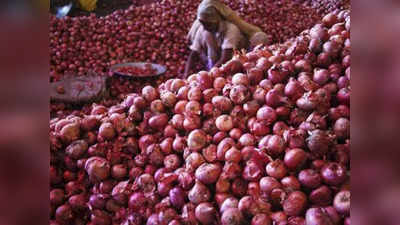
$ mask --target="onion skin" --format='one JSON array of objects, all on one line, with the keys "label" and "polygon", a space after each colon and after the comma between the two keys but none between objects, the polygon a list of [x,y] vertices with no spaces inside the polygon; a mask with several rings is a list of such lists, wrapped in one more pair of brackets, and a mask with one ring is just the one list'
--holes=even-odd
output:
[{"label": "onion skin", "polygon": [[222,170],[220,165],[215,164],[211,164],[205,163],[203,164],[197,168],[195,173],[195,177],[204,184],[211,184],[216,182]]},{"label": "onion skin", "polygon": [[188,196],[189,201],[193,203],[194,204],[199,204],[203,202],[205,202],[209,200],[211,196],[211,194],[209,190],[205,185],[200,182],[196,182],[192,189],[189,191]]},{"label": "onion skin", "polygon": [[287,199],[284,201],[283,206],[284,212],[289,216],[298,216],[302,214],[305,209],[307,202],[307,197],[303,192],[297,191],[293,191],[295,192],[290,193]]},{"label": "onion skin", "polygon": [[223,213],[221,217],[221,224],[224,225],[238,225],[242,224],[243,220],[243,216],[241,212],[237,209],[233,208],[230,208],[223,212]]},{"label": "onion skin", "polygon": [[198,151],[204,147],[206,143],[206,134],[204,131],[196,129],[196,130],[191,131],[188,137],[188,145],[189,149],[194,151]]},{"label": "onion skin", "polygon": [[207,202],[208,203],[201,203],[196,207],[195,212],[196,218],[203,224],[213,224],[215,221],[215,217],[216,211],[212,204]]},{"label": "onion skin", "polygon": [[85,168],[86,172],[88,173],[91,180],[95,182],[105,180],[110,174],[110,166],[108,162],[103,158],[99,157],[91,157],[86,161]]},{"label": "onion skin", "polygon": [[330,225],[334,225],[334,224],[326,213],[320,208],[311,208],[307,210],[305,218],[306,218],[306,224],[309,225],[318,225],[323,224]]}]

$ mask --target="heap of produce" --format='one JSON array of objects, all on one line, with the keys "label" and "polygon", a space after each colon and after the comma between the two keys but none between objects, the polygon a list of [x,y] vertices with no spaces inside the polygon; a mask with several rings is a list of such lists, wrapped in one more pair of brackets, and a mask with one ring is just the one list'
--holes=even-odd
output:
[{"label": "heap of produce", "polygon": [[[137,93],[128,94],[123,101],[114,100],[87,106],[68,115],[62,115],[50,121],[50,225],[109,225],[113,224],[134,225],[178,225],[211,224],[234,225],[244,224],[259,225],[329,225],[350,224],[350,64],[350,10],[326,14],[319,23],[286,42],[237,55],[221,67],[196,73],[185,79],[167,79],[157,87],[146,85]],[[111,32],[114,27],[140,27],[156,23],[157,17],[146,17],[142,9],[129,9],[132,15],[125,15],[122,10],[100,20],[91,17],[58,21],[52,20],[52,61],[53,72],[72,70],[85,71],[89,64],[100,70],[109,66],[108,56],[112,54],[117,63],[128,52],[140,58],[147,52],[154,51],[154,61],[168,60],[170,71],[178,71],[186,51],[184,42],[156,42],[157,35],[169,35],[162,38],[182,38],[186,21],[171,19],[176,15],[187,20],[181,13],[193,11],[196,4],[181,3],[176,7],[166,0],[159,5],[143,6],[164,18],[157,23],[163,30],[154,29],[142,35],[125,31]],[[139,12],[142,19],[129,25],[124,22],[127,16],[137,17]],[[125,38],[139,40],[129,48],[122,44]],[[90,27],[98,32],[81,33],[81,27]],[[285,18],[288,23],[301,21]],[[55,39],[65,44],[55,45]],[[93,37],[96,41],[85,42]]]}]

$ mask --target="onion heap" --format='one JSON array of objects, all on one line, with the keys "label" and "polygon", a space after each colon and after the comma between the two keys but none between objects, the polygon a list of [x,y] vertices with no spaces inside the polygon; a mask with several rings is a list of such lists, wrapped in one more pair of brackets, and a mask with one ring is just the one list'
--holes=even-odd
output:
[{"label": "onion heap", "polygon": [[283,43],[236,55],[225,64],[208,72],[203,71],[193,74],[185,80],[179,79],[168,79],[157,87],[146,85],[140,92],[128,94],[122,102],[111,101],[104,105],[94,104],[79,111],[50,120],[50,223],[63,225],[76,224],[108,225],[115,224],[162,224],[169,225],[192,224],[270,224],[295,224],[320,225],[350,224],[350,94],[350,16],[348,10],[330,13],[324,16],[320,22],[298,36]]}]

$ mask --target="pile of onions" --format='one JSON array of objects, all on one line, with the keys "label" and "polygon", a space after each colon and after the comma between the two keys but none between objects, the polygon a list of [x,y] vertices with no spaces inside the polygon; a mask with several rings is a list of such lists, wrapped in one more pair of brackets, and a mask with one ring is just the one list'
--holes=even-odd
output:
[{"label": "pile of onions", "polygon": [[[344,11],[333,14],[299,36],[283,44],[260,48],[246,54],[237,55],[226,64],[209,72],[204,71],[194,74],[187,79],[169,79],[157,86],[146,85],[137,93],[131,93],[121,101],[104,102],[87,106],[68,115],[62,115],[50,121],[50,224],[89,224],[100,225],[123,224],[164,224],[168,225],[187,224],[341,224],[349,220],[350,192],[348,187],[350,178],[350,78],[350,50],[344,44],[350,42],[348,29],[342,24],[350,18]],[[317,59],[323,52],[331,60],[323,63]],[[148,10],[158,10],[155,6],[146,6]],[[317,37],[320,43],[309,44]],[[251,65],[260,71],[247,70]],[[145,23],[149,23],[150,19],[144,19]]]}]

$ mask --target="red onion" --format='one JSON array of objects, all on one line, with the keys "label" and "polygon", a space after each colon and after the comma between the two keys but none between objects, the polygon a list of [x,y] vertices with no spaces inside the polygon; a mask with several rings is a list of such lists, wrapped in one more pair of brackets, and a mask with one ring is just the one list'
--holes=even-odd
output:
[{"label": "red onion", "polygon": [[256,215],[252,218],[251,225],[272,225],[272,222],[269,216],[265,214],[258,214]]},{"label": "red onion", "polygon": [[92,157],[88,159],[85,164],[85,169],[89,176],[91,180],[95,182],[105,180],[110,174],[110,166],[108,162],[104,158],[98,157]]},{"label": "red onion", "polygon": [[198,181],[197,181],[193,187],[189,192],[188,195],[189,201],[193,203],[194,204],[201,204],[199,203],[205,202],[209,200],[211,196],[211,194],[209,190],[205,185]]},{"label": "red onion", "polygon": [[325,69],[315,69],[314,72],[313,81],[322,86],[323,85],[327,82],[328,82],[329,78],[329,71]]},{"label": "red onion", "polygon": [[318,206],[326,206],[332,203],[332,191],[325,185],[315,189],[310,193],[309,198],[312,203]]},{"label": "red onion", "polygon": [[168,118],[167,114],[163,113],[161,114],[160,114],[153,116],[149,119],[149,126],[154,129],[161,131],[164,129],[168,122]]},{"label": "red onion", "polygon": [[204,131],[197,129],[192,131],[191,131],[188,137],[188,141],[187,141],[189,149],[195,151],[197,151],[201,149],[205,146],[206,142],[206,134]]},{"label": "red onion", "polygon": [[321,176],[324,182],[330,185],[339,185],[343,183],[346,180],[347,176],[347,171],[345,167],[344,166],[337,163],[332,162],[327,164],[321,168]]},{"label": "red onion", "polygon": [[184,193],[182,189],[178,187],[174,187],[176,188],[171,189],[169,193],[170,200],[172,205],[178,209],[180,209],[185,203]]},{"label": "red onion", "polygon": [[50,191],[50,204],[54,206],[58,206],[64,203],[65,197],[64,191],[61,189],[54,189]]},{"label": "red onion", "polygon": [[221,218],[221,224],[224,225],[238,225],[242,224],[244,219],[242,213],[238,210],[240,209],[233,208],[229,208],[223,212]]},{"label": "red onion", "polygon": [[204,184],[211,184],[216,182],[222,170],[220,165],[216,164],[203,163],[201,166],[196,169],[195,175],[196,179],[200,181]]},{"label": "red onion", "polygon": [[276,121],[277,117],[276,113],[274,109],[268,106],[263,106],[265,107],[261,107],[257,112],[257,119],[259,120],[263,120],[269,123],[270,124]]},{"label": "red onion", "polygon": [[304,150],[297,148],[293,148],[295,149],[291,149],[285,153],[284,160],[285,165],[290,169],[293,170],[297,169],[302,166],[303,166],[307,159],[307,156]]},{"label": "red onion", "polygon": [[299,191],[295,191],[290,193],[285,201],[284,200],[283,206],[284,212],[289,216],[298,216],[302,214],[305,209],[307,202],[307,197],[303,192]]},{"label": "red onion", "polygon": [[307,225],[318,225],[322,224],[327,225],[334,225],[334,224],[329,217],[324,211],[322,208],[312,208],[308,209],[305,216]]},{"label": "red onion", "polygon": [[233,106],[232,107],[232,103],[230,99],[226,97],[222,96],[216,96],[212,98],[212,103],[214,106],[215,107],[223,112],[227,112],[231,110]]},{"label": "red onion", "polygon": [[232,78],[232,84],[237,85],[241,85],[248,86],[250,83],[249,78],[246,74],[240,73],[235,74]]},{"label": "red onion", "polygon": [[234,85],[230,91],[229,96],[233,103],[238,104],[242,104],[248,100],[250,94],[248,89],[243,85]]},{"label": "red onion", "polygon": [[142,90],[142,95],[143,97],[146,101],[151,102],[155,100],[158,96],[158,92],[157,91],[154,87],[150,86],[145,86]]},{"label": "red onion", "polygon": [[216,210],[212,204],[207,202],[205,203],[201,203],[196,207],[195,211],[195,215],[198,221],[199,221],[203,224],[212,224],[215,222],[216,216]]},{"label": "red onion", "polygon": [[351,195],[350,191],[346,190],[341,190],[343,191],[338,192],[335,197],[333,203],[334,208],[341,214],[344,215],[349,215],[350,211],[350,195]]},{"label": "red onion", "polygon": [[161,100],[157,99],[153,101],[152,101],[150,105],[150,108],[151,112],[156,113],[161,113],[165,112],[165,107]]},{"label": "red onion", "polygon": [[56,221],[61,224],[63,224],[70,223],[74,217],[71,207],[67,204],[66,204],[59,206],[56,210],[55,215]]},{"label": "red onion", "polygon": [[128,204],[129,208],[135,210],[139,210],[140,208],[145,206],[147,201],[145,196],[144,194],[140,192],[135,192],[137,193],[133,193],[129,198],[129,200]]},{"label": "red onion", "polygon": [[221,131],[228,131],[232,129],[233,127],[233,121],[231,116],[227,115],[220,115],[216,120],[216,127]]}]

